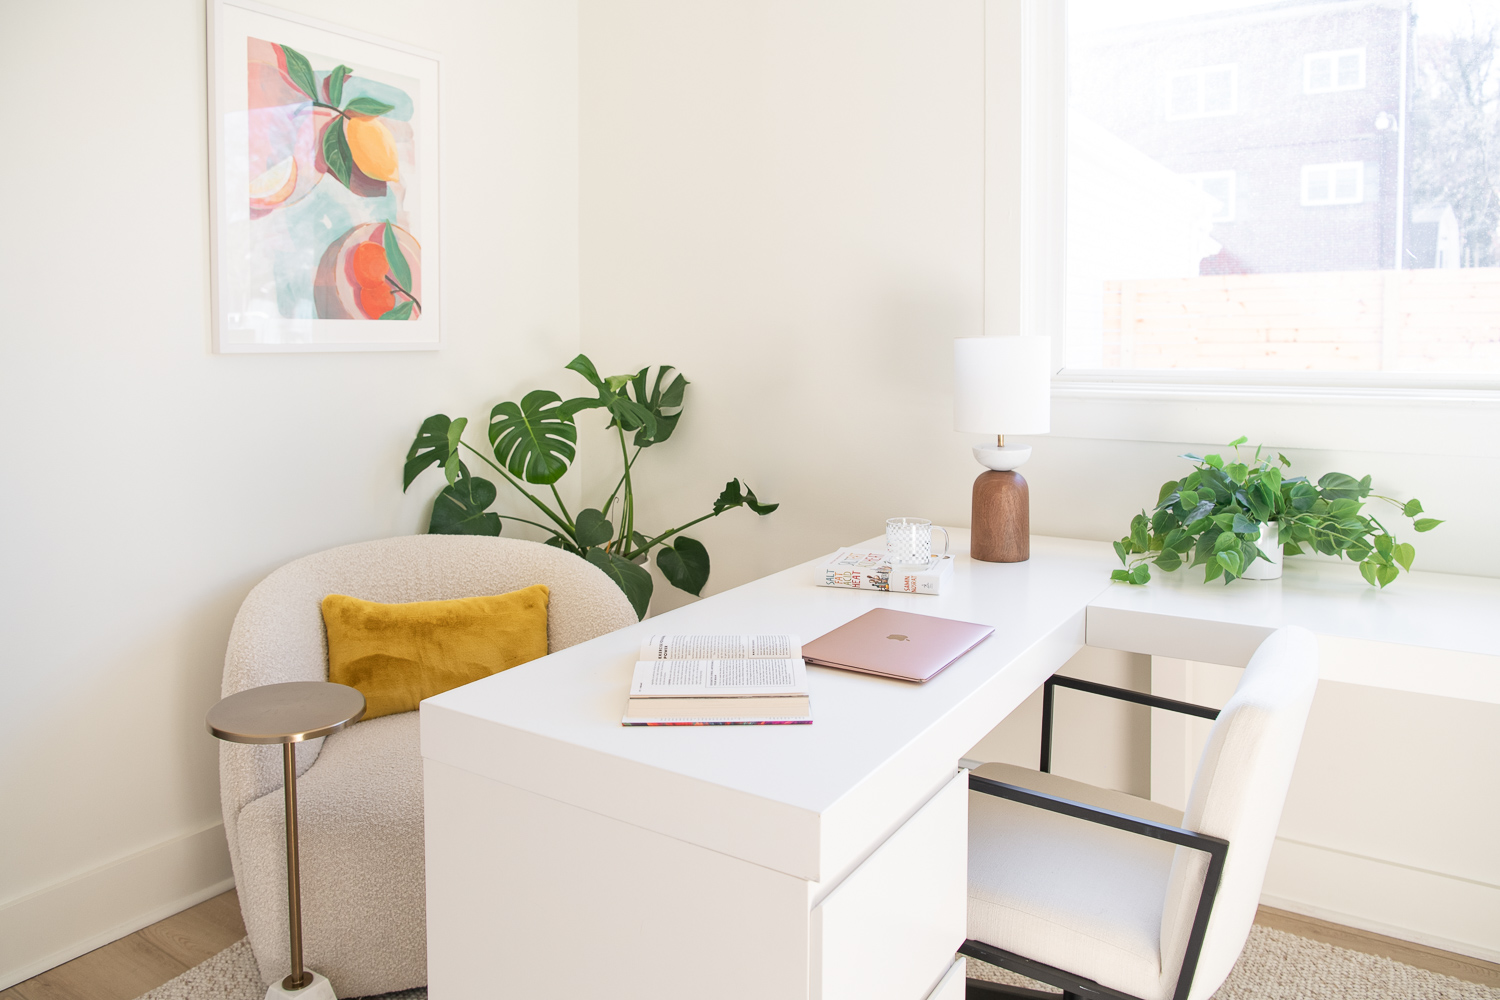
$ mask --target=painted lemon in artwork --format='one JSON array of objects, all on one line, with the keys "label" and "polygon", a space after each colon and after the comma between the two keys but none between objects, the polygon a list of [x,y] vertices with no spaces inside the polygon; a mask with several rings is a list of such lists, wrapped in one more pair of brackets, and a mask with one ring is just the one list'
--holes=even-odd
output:
[{"label": "painted lemon in artwork", "polygon": [[398,180],[398,164],[395,140],[389,128],[376,117],[353,115],[348,118],[345,127],[347,141],[355,164],[363,174],[375,180],[394,181]]},{"label": "painted lemon in artwork", "polygon": [[297,168],[295,156],[289,156],[270,167],[249,183],[249,197],[253,206],[259,208],[268,208],[278,204],[287,199],[296,188],[297,176]]}]

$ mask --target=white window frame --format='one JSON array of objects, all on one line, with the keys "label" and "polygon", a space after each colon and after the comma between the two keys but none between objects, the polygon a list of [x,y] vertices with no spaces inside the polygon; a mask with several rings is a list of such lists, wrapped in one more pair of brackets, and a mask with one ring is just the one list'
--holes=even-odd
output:
[{"label": "white window frame", "polygon": [[1203,182],[1207,180],[1223,179],[1227,181],[1227,200],[1220,214],[1210,218],[1215,223],[1236,221],[1236,172],[1232,170],[1190,173],[1179,175],[1185,180],[1195,183],[1200,191],[1204,191]]},{"label": "white window frame", "polygon": [[[1230,116],[1238,113],[1238,64],[1231,63],[1200,67],[1171,73],[1166,77],[1165,103],[1166,119],[1171,121]],[[1228,72],[1230,81],[1230,107],[1226,110],[1204,111],[1204,79],[1209,73]],[[1172,98],[1175,81],[1185,78],[1195,78],[1197,82],[1198,110],[1186,113],[1174,113]]]},{"label": "white window frame", "polygon": [[[1301,167],[1300,186],[1301,205],[1305,207],[1316,207],[1359,204],[1364,202],[1364,188],[1365,164],[1361,161],[1350,161],[1333,163],[1311,164]],[[1355,193],[1353,197],[1338,197],[1334,190],[1334,175],[1338,170],[1354,169],[1355,173]],[[1325,198],[1313,199],[1308,196],[1308,181],[1311,174],[1325,170],[1329,175],[1329,195]]]},{"label": "white window frame", "polygon": [[[1310,53],[1304,57],[1303,72],[1304,93],[1309,95],[1327,93],[1344,92],[1364,89],[1366,85],[1366,51],[1364,47],[1337,50],[1332,50]],[[1359,62],[1359,76],[1357,84],[1347,85],[1340,85],[1338,81],[1338,58],[1349,55],[1357,55]],[[1319,59],[1328,59],[1332,61],[1330,86],[1315,87],[1312,82],[1312,63]]]},{"label": "white window frame", "polygon": [[1500,376],[1482,374],[1265,371],[1082,370],[1067,367],[1066,252],[1066,0],[986,0],[985,83],[984,334],[988,335],[1040,334],[1054,338],[1053,434],[1124,441],[1229,441],[1244,432],[1289,447],[1368,449],[1378,440],[1385,449],[1461,455],[1500,455],[1500,438],[1488,432],[1500,419]]}]

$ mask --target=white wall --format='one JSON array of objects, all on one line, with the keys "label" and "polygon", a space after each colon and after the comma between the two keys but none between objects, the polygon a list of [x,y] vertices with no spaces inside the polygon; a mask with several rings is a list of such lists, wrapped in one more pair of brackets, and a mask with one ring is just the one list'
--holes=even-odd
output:
[{"label": "white wall", "polygon": [[[613,372],[661,361],[679,365],[693,382],[678,435],[637,466],[651,526],[682,521],[705,509],[727,477],[741,475],[783,508],[764,520],[738,511],[694,530],[715,556],[710,594],[880,532],[888,515],[916,515],[966,526],[974,466],[966,438],[951,431],[951,338],[980,334],[984,312],[984,6],[980,0],[935,5],[906,0],[696,3],[685,0],[582,0],[580,14],[582,338],[585,349]],[[1365,473],[1396,496],[1418,496],[1447,525],[1415,540],[1420,569],[1499,575],[1500,525],[1483,507],[1500,488],[1493,407],[1290,402],[1275,397],[1233,402],[1057,399],[1052,436],[1031,439],[1032,530],[1101,540],[1118,538],[1163,480],[1183,474],[1180,451],[1213,449],[1242,433],[1288,453],[1300,471]],[[1389,806],[1375,768],[1322,750],[1357,735],[1408,761],[1434,762],[1426,742],[1445,705],[1418,705],[1423,725],[1408,731],[1362,718],[1360,692],[1329,691],[1313,721],[1308,758],[1359,777],[1358,821],[1320,814],[1316,780],[1294,791],[1293,833],[1372,862],[1283,901],[1333,900],[1318,915],[1477,952],[1473,926],[1444,925],[1427,886],[1399,883],[1416,853],[1360,842],[1358,826],[1381,823]],[[1148,719],[1079,700],[1060,714],[1058,767],[1063,773],[1145,794],[1151,765]],[[1034,765],[1037,706],[1029,703],[980,745],[994,757]],[[1072,672],[1144,687],[1151,670],[1137,658],[1091,654],[1069,665]],[[1455,740],[1445,747],[1456,780],[1493,761],[1494,747],[1454,718]],[[606,451],[590,450],[589,495],[612,484],[617,464]],[[990,109],[991,128],[1019,127],[1020,107]],[[1432,874],[1493,878],[1467,854],[1463,871]],[[680,592],[657,590],[656,611],[683,602]],[[1351,886],[1387,900],[1379,907],[1348,892]],[[1282,866],[1280,886],[1297,885],[1295,867]],[[1492,705],[1474,711],[1493,722]]]},{"label": "white wall", "polygon": [[438,51],[444,58],[445,349],[436,353],[220,356],[210,353],[204,0],[152,0],[140,3],[6,4],[0,7],[0,83],[10,100],[0,186],[10,193],[0,247],[0,422],[13,442],[0,493],[0,691],[0,986],[158,917],[223,884],[229,873],[218,811],[216,747],[202,717],[216,699],[228,627],[247,589],[286,560],[342,543],[416,530],[435,487],[426,481],[402,498],[399,466],[420,419],[437,410],[483,419],[491,403],[537,382],[563,384],[560,366],[577,350],[577,10],[557,0],[361,0],[282,0],[282,7]]},{"label": "white wall", "polygon": [[[581,111],[582,315],[584,348],[607,370],[628,371],[648,363],[675,363],[692,380],[685,415],[674,439],[648,453],[637,468],[648,525],[677,524],[706,510],[725,482],[736,475],[783,508],[762,520],[739,510],[692,530],[713,555],[712,593],[881,531],[885,517],[915,513],[950,523],[966,521],[972,461],[951,432],[949,340],[982,332],[982,32],[978,0],[963,3],[640,0],[586,2],[581,5]],[[619,464],[613,458],[588,464],[589,496],[608,490]],[[656,611],[675,605],[684,595],[659,587]]]}]

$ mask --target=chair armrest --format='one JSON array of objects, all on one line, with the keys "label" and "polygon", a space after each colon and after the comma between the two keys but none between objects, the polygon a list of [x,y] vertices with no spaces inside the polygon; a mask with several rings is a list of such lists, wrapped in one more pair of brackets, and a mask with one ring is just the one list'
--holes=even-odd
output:
[{"label": "chair armrest", "polygon": [[1061,675],[1053,675],[1045,682],[1047,686],[1058,686],[1070,688],[1129,702],[1200,717],[1215,721],[1221,713],[1216,709],[1118,687]]},{"label": "chair armrest", "polygon": [[1109,685],[1054,674],[1044,682],[1041,728],[1041,745],[1038,770],[1050,773],[1051,766],[1055,687],[1061,686],[1133,703],[1213,720],[1218,718],[1219,710]]},{"label": "chair armrest", "polygon": [[1224,839],[1051,795],[970,774],[969,789],[1086,821],[1163,841],[1208,854],[1208,865],[1173,1000],[1186,1000],[1201,951],[1209,918],[1222,876],[1229,845]]}]

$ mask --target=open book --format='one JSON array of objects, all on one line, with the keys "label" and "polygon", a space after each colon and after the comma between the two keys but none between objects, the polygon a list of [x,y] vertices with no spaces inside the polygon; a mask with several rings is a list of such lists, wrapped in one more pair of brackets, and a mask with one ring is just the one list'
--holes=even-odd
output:
[{"label": "open book", "polygon": [[790,635],[683,635],[652,635],[643,642],[640,659],[635,665],[623,725],[698,725],[811,723],[805,664],[798,639]]}]

